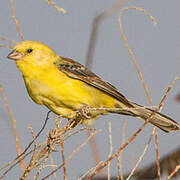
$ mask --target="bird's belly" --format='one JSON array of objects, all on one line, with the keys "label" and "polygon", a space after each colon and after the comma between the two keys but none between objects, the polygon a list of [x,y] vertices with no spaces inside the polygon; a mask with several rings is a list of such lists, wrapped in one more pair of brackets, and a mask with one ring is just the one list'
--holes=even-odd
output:
[{"label": "bird's belly", "polygon": [[57,114],[62,115],[65,117],[67,117],[67,115],[73,111],[72,107],[69,107],[68,104],[71,103],[70,98],[67,100],[65,100],[65,94],[63,93],[58,93],[57,90],[59,88],[55,87],[49,87],[48,84],[43,83],[41,82],[40,84],[40,81],[25,77],[26,78],[24,78],[27,90],[29,95],[34,102],[38,104],[47,106],[48,108]]},{"label": "bird's belly", "polygon": [[[67,118],[72,118],[79,109],[85,105],[87,105],[90,107],[96,108],[105,107],[109,108],[114,107],[114,102],[115,102],[114,98],[91,86],[81,81],[72,79],[68,77],[66,80],[66,76],[65,76],[60,79],[56,79],[52,78],[53,77],[57,77],[53,75],[51,77],[51,73],[49,73],[49,76],[41,76],[40,75],[41,79],[37,79],[24,77],[25,83],[29,94],[33,101],[37,103],[37,104],[41,104],[46,106],[51,110],[57,114],[61,115]],[[94,113],[94,116],[102,113],[102,111],[98,113]],[[44,80],[43,77],[47,77]]]}]

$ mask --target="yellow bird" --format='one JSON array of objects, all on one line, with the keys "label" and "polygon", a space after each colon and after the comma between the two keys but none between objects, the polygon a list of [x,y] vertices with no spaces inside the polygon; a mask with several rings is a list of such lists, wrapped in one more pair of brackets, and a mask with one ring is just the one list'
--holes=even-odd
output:
[{"label": "yellow bird", "polygon": [[[110,113],[115,113],[132,116],[145,120],[152,114],[153,110],[142,106],[128,100],[113,86],[99,77],[82,65],[70,59],[58,55],[51,49],[47,46],[39,42],[33,41],[22,41],[16,45],[8,56],[9,59],[15,60],[17,67],[21,71],[28,93],[35,103],[46,106],[53,112],[77,123],[81,120],[85,123],[88,123],[102,115]],[[180,127],[177,122],[166,116],[160,113],[156,113],[154,117],[150,121],[150,123],[167,132],[180,130]],[[92,108],[101,108],[100,110],[92,111]]]}]

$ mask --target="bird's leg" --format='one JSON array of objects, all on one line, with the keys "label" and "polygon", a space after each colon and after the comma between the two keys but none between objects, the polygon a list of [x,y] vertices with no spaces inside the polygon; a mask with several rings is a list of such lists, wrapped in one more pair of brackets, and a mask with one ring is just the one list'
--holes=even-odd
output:
[{"label": "bird's leg", "polygon": [[76,116],[71,119],[69,119],[70,123],[72,127],[73,128],[74,128],[79,124],[81,124],[84,120],[91,119],[90,108],[88,105],[85,105],[81,107],[77,112]]}]

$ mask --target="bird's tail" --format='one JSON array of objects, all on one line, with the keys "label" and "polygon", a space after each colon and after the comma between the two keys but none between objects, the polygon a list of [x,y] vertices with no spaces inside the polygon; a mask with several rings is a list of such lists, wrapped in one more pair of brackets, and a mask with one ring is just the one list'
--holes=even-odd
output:
[{"label": "bird's tail", "polygon": [[[176,131],[180,130],[180,125],[175,121],[169,117],[158,112],[151,117],[149,122],[155,126],[166,132]],[[116,111],[116,113],[132,116],[134,116],[146,121],[151,115],[155,110],[145,107],[142,106],[132,102],[131,103],[133,107],[131,108],[122,108],[122,111],[121,109]]]}]

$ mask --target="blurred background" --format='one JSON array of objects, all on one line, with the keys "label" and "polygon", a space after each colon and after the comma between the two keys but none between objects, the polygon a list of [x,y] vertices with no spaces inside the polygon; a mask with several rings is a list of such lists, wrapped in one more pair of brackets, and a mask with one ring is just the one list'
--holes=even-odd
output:
[{"label": "blurred background", "polygon": [[[180,1],[178,0],[171,1],[167,0],[151,0],[149,1],[137,0],[135,1],[127,1],[126,6],[135,6],[144,9],[152,15],[157,21],[157,26],[154,26],[151,20],[141,12],[130,10],[124,13],[122,20],[123,24],[123,29],[127,37],[129,44],[133,51],[150,93],[154,106],[158,105],[167,88],[176,76],[180,76],[180,25],[179,21],[180,13],[179,9]],[[110,7],[118,1],[114,0],[85,0],[54,1],[68,12],[64,15],[51,6],[47,4],[45,0],[31,0],[26,1],[20,0],[16,0],[14,3],[16,15],[23,33],[25,40],[35,40],[40,41],[48,45],[60,55],[71,58],[85,65],[88,46],[94,17]],[[143,87],[139,79],[135,66],[132,61],[125,46],[120,33],[118,22],[119,10],[117,12],[105,19],[99,26],[99,32],[93,59],[93,71],[118,88],[121,93],[131,100],[140,104],[148,106],[149,104]],[[15,63],[6,58],[10,50],[4,48],[0,48],[1,59],[0,60],[0,81],[16,121],[21,148],[24,149],[31,140],[32,137],[27,127],[30,124],[35,133],[42,127],[47,113],[47,108],[38,105],[33,102],[28,95],[20,72],[16,68]],[[109,152],[108,122],[111,121],[112,129],[112,137],[113,151],[120,147],[121,143],[123,121],[127,119],[126,136],[126,141],[144,123],[135,118],[117,115],[108,115],[95,121],[94,127],[103,130],[95,136],[96,138],[102,160],[106,160],[108,156]],[[0,130],[1,132],[0,139],[1,144],[0,157],[1,166],[16,156],[16,151],[11,122],[10,117],[0,96]],[[123,171],[125,174],[133,168],[138,158],[143,151],[152,131],[152,125],[147,125],[143,131],[123,152],[122,163]],[[76,179],[90,168],[94,166],[93,162],[92,153],[88,143],[84,148],[75,155],[67,164],[67,178],[72,180]],[[9,1],[5,0],[1,0],[0,5],[0,36],[20,41],[11,13]],[[180,91],[180,81],[177,81],[165,102],[162,112],[180,123],[180,105],[175,98]],[[167,134],[162,131],[158,130],[158,134],[159,152],[161,157],[179,147],[179,140],[180,136],[179,132],[171,133]],[[67,156],[80,144],[87,138],[87,133],[82,133],[69,139],[64,145],[65,151],[65,156]],[[140,166],[143,167],[155,161],[156,157],[154,138]],[[45,140],[48,130],[53,129],[53,115],[38,142]],[[7,179],[17,179],[21,173],[20,167],[14,169],[7,175]],[[111,164],[111,176],[117,176],[117,161],[113,160]],[[61,164],[61,159],[60,154],[54,163]],[[62,169],[58,173],[62,179]]]}]

